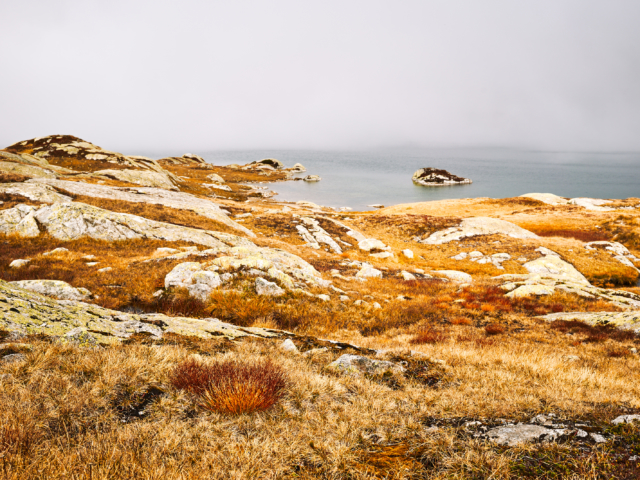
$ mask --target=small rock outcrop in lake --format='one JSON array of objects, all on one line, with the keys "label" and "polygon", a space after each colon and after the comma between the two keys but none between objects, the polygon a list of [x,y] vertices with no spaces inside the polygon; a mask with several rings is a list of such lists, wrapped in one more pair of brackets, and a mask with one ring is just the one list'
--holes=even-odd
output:
[{"label": "small rock outcrop in lake", "polygon": [[454,175],[443,169],[427,168],[422,168],[414,173],[412,179],[414,183],[425,186],[442,186],[464,184],[471,184],[473,180]]},{"label": "small rock outcrop in lake", "polygon": [[317,175],[308,175],[302,179],[306,182],[319,182],[321,179],[321,177]]},{"label": "small rock outcrop in lake", "polygon": [[284,168],[284,164],[280,161],[276,159],[271,158],[267,158],[267,159],[258,160],[251,163],[248,165],[266,165],[272,167],[276,169],[282,169]]}]

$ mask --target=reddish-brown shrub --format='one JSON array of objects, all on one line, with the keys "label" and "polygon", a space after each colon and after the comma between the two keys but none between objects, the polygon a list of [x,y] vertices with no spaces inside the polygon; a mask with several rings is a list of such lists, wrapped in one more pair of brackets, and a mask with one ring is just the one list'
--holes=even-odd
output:
[{"label": "reddish-brown shrub", "polygon": [[431,329],[425,329],[418,333],[411,341],[412,344],[432,344],[444,342],[449,338],[442,332]]},{"label": "reddish-brown shrub", "polygon": [[555,303],[550,306],[552,312],[555,313],[559,313],[564,311],[564,307],[562,304],[558,303]]},{"label": "reddish-brown shrub", "polygon": [[455,317],[454,317],[449,320],[451,324],[456,325],[471,325],[472,323],[472,319],[466,316],[457,316]]},{"label": "reddish-brown shrub", "polygon": [[476,347],[482,348],[492,346],[495,344],[495,341],[491,339],[483,338],[477,338],[476,340],[475,338],[475,343]]},{"label": "reddish-brown shrub", "polygon": [[263,411],[269,408],[282,398],[288,385],[288,381],[284,372],[280,367],[268,360],[264,362],[243,362],[235,360],[228,360],[206,365],[194,360],[190,360],[177,366],[170,376],[170,382],[176,388],[185,390],[198,396],[200,405],[205,409],[219,413],[234,415]]},{"label": "reddish-brown shrub", "polygon": [[481,311],[488,313],[491,313],[495,311],[496,310],[496,306],[490,304],[484,303],[486,304],[481,305]]},{"label": "reddish-brown shrub", "polygon": [[555,229],[542,227],[538,228],[527,228],[532,232],[544,237],[554,237],[573,238],[584,242],[601,241],[608,241],[611,239],[609,234],[605,232],[592,230],[572,229],[567,228],[563,229]]},{"label": "reddish-brown shrub", "polygon": [[607,350],[607,356],[613,358],[621,358],[628,357],[632,356],[632,354],[627,348],[621,347],[613,347]]},{"label": "reddish-brown shrub", "polygon": [[504,326],[497,324],[490,324],[485,326],[485,331],[487,335],[496,335],[504,333],[506,329],[505,328]]}]

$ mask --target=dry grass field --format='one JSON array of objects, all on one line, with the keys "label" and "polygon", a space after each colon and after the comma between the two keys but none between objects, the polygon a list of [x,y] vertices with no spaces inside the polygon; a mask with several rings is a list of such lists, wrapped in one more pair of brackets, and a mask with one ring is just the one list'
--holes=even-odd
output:
[{"label": "dry grass field", "polygon": [[[162,259],[157,248],[196,249],[201,245],[138,238],[112,242],[83,237],[65,242],[47,234],[30,238],[0,233],[0,279],[7,280],[58,279],[93,292],[88,302],[119,311],[219,319],[243,327],[259,327],[283,331],[278,338],[208,339],[168,334],[159,339],[141,332],[115,345],[85,345],[39,335],[0,331],[0,357],[23,354],[21,362],[0,362],[0,479],[282,479],[640,479],[640,434],[640,424],[611,425],[611,420],[622,414],[640,414],[640,335],[633,331],[571,320],[548,322],[538,317],[559,312],[615,312],[621,309],[606,301],[558,291],[546,296],[507,297],[496,275],[527,273],[520,258],[535,259],[541,246],[558,253],[594,285],[639,293],[637,272],[602,249],[586,250],[584,244],[593,240],[618,241],[640,256],[638,210],[600,212],[567,205],[553,207],[531,199],[469,199],[389,207],[377,212],[338,213],[327,209],[315,211],[258,197],[244,184],[285,179],[279,172],[268,177],[253,171],[164,164],[164,168],[181,177],[180,191],[208,198],[207,175],[220,174],[233,189],[225,199],[215,198],[232,216],[250,213],[241,223],[257,234],[255,245],[287,251],[306,260],[338,290],[317,287],[273,297],[256,294],[255,277],[242,270],[227,284],[203,299],[191,298],[185,289],[164,289],[164,277],[178,264],[203,259]],[[555,415],[558,423],[605,435],[606,441],[597,444],[573,436],[554,442],[502,447],[483,438],[483,429],[525,421],[540,414]],[[527,241],[500,235],[487,235],[434,246],[413,240],[453,226],[471,215],[505,219],[541,236]],[[156,205],[74,196],[74,201],[177,225],[238,234],[222,224],[192,212]],[[326,367],[344,354],[360,355],[401,365],[403,370],[348,375]],[[306,247],[296,228],[301,216],[313,218],[341,245],[342,253]],[[334,220],[386,244],[395,255],[390,258],[370,257]],[[403,281],[402,272],[429,272],[454,269],[472,275],[473,283],[463,284],[425,276]],[[476,250],[484,254],[509,253],[500,270],[495,264],[451,259],[457,254]],[[115,166],[76,158],[52,159],[50,163],[86,172]],[[18,195],[0,194],[0,213],[20,204],[41,205]],[[383,273],[383,278],[356,279],[361,262],[368,262]],[[0,183],[23,182],[27,177],[2,174]],[[21,268],[8,267],[14,259],[31,259]],[[295,352],[281,348],[286,337],[298,348]],[[405,248],[413,250],[413,259],[399,254]],[[44,255],[59,247],[68,251]]]}]

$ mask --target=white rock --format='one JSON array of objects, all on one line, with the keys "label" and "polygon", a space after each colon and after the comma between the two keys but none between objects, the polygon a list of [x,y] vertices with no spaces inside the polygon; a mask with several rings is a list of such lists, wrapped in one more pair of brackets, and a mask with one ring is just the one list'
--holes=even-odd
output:
[{"label": "white rock", "polygon": [[19,268],[27,264],[32,260],[29,259],[15,259],[17,260],[13,260],[9,265],[10,268]]},{"label": "white rock", "polygon": [[186,262],[178,265],[170,272],[165,276],[165,288],[177,287],[178,288],[186,288],[190,295],[205,301],[214,289],[220,286],[222,282],[218,273],[212,271],[204,270],[201,264],[197,262]]},{"label": "white rock", "polygon": [[560,255],[557,253],[545,247],[541,246],[534,250],[537,252],[542,254],[543,255],[550,255],[559,257]]},{"label": "white rock", "polygon": [[174,254],[180,252],[180,250],[172,248],[166,247],[159,247],[161,248],[157,248],[156,251],[157,253],[166,254]]},{"label": "white rock", "polygon": [[506,294],[506,296],[512,298],[516,298],[525,297],[533,295],[539,296],[544,295],[552,295],[555,291],[554,287],[550,286],[542,285],[523,285]]},{"label": "white rock", "polygon": [[112,267],[104,267],[106,268],[102,268],[98,270],[97,271],[101,273],[108,272],[113,270]]},{"label": "white rock", "polygon": [[339,298],[340,301],[345,302],[349,301],[351,299],[346,295],[341,295]]},{"label": "white rock", "polygon": [[91,296],[91,292],[84,288],[75,288],[63,281],[51,280],[24,280],[20,281],[9,282],[11,285],[48,296],[58,298],[62,300],[69,300],[82,301]]},{"label": "white rock", "polygon": [[473,281],[472,276],[464,272],[457,271],[453,270],[439,270],[437,271],[433,271],[432,273],[440,275],[459,283],[472,283]]},{"label": "white rock", "polygon": [[261,277],[257,277],[255,283],[256,291],[258,295],[277,296],[283,295],[286,292],[275,283],[267,281]]},{"label": "white rock", "polygon": [[380,309],[382,308],[380,304],[377,302],[373,302],[372,307],[376,309]]},{"label": "white rock", "polygon": [[402,254],[407,258],[412,259],[414,258],[414,254],[412,250],[410,249],[404,249],[403,251],[402,249]]},{"label": "white rock", "polygon": [[552,275],[566,279],[575,282],[589,285],[588,280],[572,265],[566,262],[554,255],[548,255],[522,265],[531,273],[545,275]]},{"label": "white rock", "polygon": [[462,252],[452,257],[451,258],[458,261],[466,259],[468,257],[468,253],[466,252]]},{"label": "white rock", "polygon": [[551,205],[559,205],[568,204],[569,200],[559,196],[549,193],[531,193],[525,194],[519,197],[531,198],[542,202]]},{"label": "white rock", "polygon": [[640,415],[623,415],[616,417],[611,423],[615,425],[622,424],[629,424],[635,422],[636,422],[640,423]]},{"label": "white rock", "polygon": [[369,265],[364,265],[361,269],[356,275],[357,278],[363,278],[361,279],[370,278],[382,278],[382,275],[383,276],[381,271],[376,269]]},{"label": "white rock", "polygon": [[385,374],[405,371],[401,365],[386,361],[370,359],[369,358],[357,355],[344,354],[336,360],[324,368],[342,373],[351,374],[358,374],[366,373],[372,375],[383,375]]},{"label": "white rock", "polygon": [[555,440],[565,434],[565,430],[559,429],[552,429],[537,425],[521,424],[516,425],[507,425],[494,428],[488,431],[485,435],[489,440],[499,445],[514,446],[534,442],[549,442]]},{"label": "white rock", "polygon": [[410,273],[405,271],[401,271],[401,275],[403,279],[403,280],[408,281],[416,280],[418,279],[414,275]]},{"label": "white rock", "polygon": [[500,234],[509,236],[513,238],[526,239],[538,239],[538,236],[512,223],[498,219],[486,217],[473,217],[462,220],[460,226],[446,229],[432,234],[427,239],[419,240],[423,243],[435,245],[463,239],[463,238],[484,235]]},{"label": "white rock", "polygon": [[612,202],[608,200],[588,198],[575,198],[568,201],[569,204],[581,206],[587,210],[600,211],[612,211],[616,209],[601,206]]},{"label": "white rock", "polygon": [[63,247],[60,247],[53,250],[46,252],[42,253],[42,256],[47,256],[60,254],[64,253],[69,252],[69,250]]},{"label": "white rock", "polygon": [[386,252],[382,252],[370,254],[370,256],[375,258],[382,259],[389,258],[394,256],[393,253],[385,251]]},{"label": "white rock", "polygon": [[372,250],[384,250],[388,248],[384,243],[377,239],[369,238],[370,239],[365,239],[359,242],[358,245],[359,249],[368,252]]},{"label": "white rock", "polygon": [[286,339],[281,343],[279,348],[284,351],[286,351],[294,353],[299,353],[299,350],[291,339]]},{"label": "white rock", "polygon": [[325,302],[331,301],[330,300],[330,296],[326,294],[318,294],[320,295],[316,295],[316,299],[317,298]]}]

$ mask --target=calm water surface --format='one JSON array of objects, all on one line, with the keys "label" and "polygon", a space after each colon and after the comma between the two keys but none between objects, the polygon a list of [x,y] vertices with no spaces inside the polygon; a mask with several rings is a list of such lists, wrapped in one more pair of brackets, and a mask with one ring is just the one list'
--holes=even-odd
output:
[{"label": "calm water surface", "polygon": [[[323,178],[319,183],[293,182],[272,183],[269,188],[279,193],[276,199],[292,201],[305,200],[332,207],[350,207],[356,210],[370,210],[369,204],[382,204],[387,205],[445,199],[484,197],[498,198],[511,197],[533,192],[552,193],[567,197],[623,198],[640,196],[640,152],[622,153],[547,152],[493,148],[436,148],[430,149],[385,149],[362,151],[269,150],[219,151],[199,153],[208,161],[217,165],[236,163],[243,164],[263,158],[277,158],[289,167],[299,162],[307,168],[306,174],[317,174]],[[411,179],[412,174],[421,167],[443,168],[454,174],[472,179],[474,184],[446,187],[423,187],[414,185]]]}]

